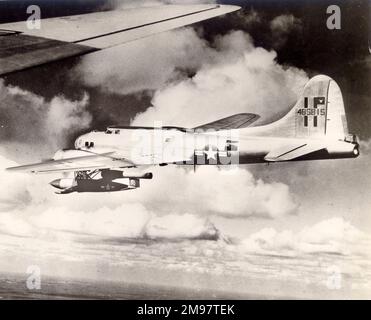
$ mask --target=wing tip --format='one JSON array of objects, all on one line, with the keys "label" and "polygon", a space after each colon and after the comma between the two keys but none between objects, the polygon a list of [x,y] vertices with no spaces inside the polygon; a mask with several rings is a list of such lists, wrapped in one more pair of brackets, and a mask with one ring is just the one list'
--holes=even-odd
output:
[{"label": "wing tip", "polygon": [[5,168],[5,171],[10,173],[14,173],[16,172],[21,173],[21,172],[25,173],[27,172],[31,173],[35,173],[35,171],[29,170],[28,171],[25,167],[21,166],[17,166],[19,167],[13,167]]},{"label": "wing tip", "polygon": [[239,11],[242,7],[241,6],[233,5],[227,5],[219,4],[218,7],[227,9],[228,11],[229,9],[229,12]]}]

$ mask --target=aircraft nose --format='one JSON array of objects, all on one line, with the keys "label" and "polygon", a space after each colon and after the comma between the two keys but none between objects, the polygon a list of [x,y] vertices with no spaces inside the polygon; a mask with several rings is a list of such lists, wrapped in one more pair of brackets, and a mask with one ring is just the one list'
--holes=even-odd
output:
[{"label": "aircraft nose", "polygon": [[82,140],[83,136],[78,137],[75,141],[75,149],[79,149],[81,148]]},{"label": "aircraft nose", "polygon": [[62,189],[60,183],[60,179],[56,179],[58,180],[55,180],[51,182],[50,181],[50,185],[54,187],[54,188],[61,189]]}]

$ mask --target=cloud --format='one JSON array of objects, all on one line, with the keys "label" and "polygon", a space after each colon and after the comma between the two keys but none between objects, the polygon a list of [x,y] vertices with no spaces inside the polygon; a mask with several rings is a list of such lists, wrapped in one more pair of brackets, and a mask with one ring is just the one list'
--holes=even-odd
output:
[{"label": "cloud", "polygon": [[[283,217],[296,206],[285,184],[267,184],[254,178],[247,170],[226,174],[213,167],[200,168],[197,174],[174,167],[156,169],[154,181],[143,182],[142,189],[126,193],[92,195],[88,194],[77,194],[64,197],[53,195],[47,182],[53,179],[48,176],[9,175],[0,171],[0,179],[8,188],[9,193],[0,195],[0,244],[4,259],[0,265],[0,270],[9,270],[9,261],[18,261],[16,269],[21,270],[31,263],[41,265],[44,275],[66,274],[73,267],[75,277],[84,277],[101,280],[106,278],[121,282],[123,273],[130,272],[130,281],[158,281],[171,285],[182,285],[172,277],[178,278],[180,273],[187,283],[205,277],[236,277],[245,282],[247,273],[251,282],[262,281],[261,286],[252,289],[254,294],[261,291],[265,294],[266,281],[285,281],[285,295],[301,296],[303,292],[290,291],[287,281],[294,282],[296,288],[307,288],[310,284],[326,289],[329,267],[336,266],[344,275],[343,284],[369,289],[370,285],[368,274],[368,254],[371,238],[342,218],[336,217],[321,221],[300,231],[265,228],[246,237],[230,239],[222,234],[212,222],[215,215],[235,217]],[[15,164],[3,157],[1,161],[1,167]],[[106,272],[97,274],[95,270],[103,265]],[[240,291],[244,291],[242,284],[233,282]],[[153,276],[140,278],[150,270]],[[129,267],[137,270],[134,274],[125,268]],[[213,283],[219,284],[221,279],[215,278]],[[197,283],[201,287],[210,285]],[[156,278],[162,274],[165,278]]]},{"label": "cloud", "polygon": [[[85,57],[82,62],[75,71],[76,75],[81,78],[89,86],[98,86],[105,90],[122,94],[137,93],[146,90],[156,90],[164,86],[167,82],[181,77],[185,70],[194,71],[201,67],[202,63],[206,60],[208,55],[212,53],[203,39],[199,38],[196,32],[192,29],[184,29],[157,35],[130,44],[123,47],[118,47],[110,49],[102,53],[93,54]],[[103,56],[105,61],[110,61],[110,63],[101,63]]]},{"label": "cloud", "polygon": [[291,14],[287,14],[289,15],[281,15],[276,17],[271,21],[270,26],[271,30],[274,32],[282,33],[284,34],[288,33],[297,27],[298,24],[300,24],[300,20]]},{"label": "cloud", "polygon": [[13,202],[8,203],[8,199],[3,194],[0,200],[0,234],[10,235],[18,237],[35,237],[45,240],[52,234],[57,235],[61,232],[75,234],[77,243],[79,236],[92,236],[111,239],[123,239],[127,238],[138,239],[194,239],[215,240],[219,239],[219,232],[211,222],[206,218],[190,214],[171,214],[160,216],[152,212],[145,206],[139,203],[129,203],[112,208],[103,205],[95,210],[87,210],[74,208],[64,205],[49,202],[45,204],[33,199],[28,199],[22,203],[21,197],[28,193],[27,188],[21,189],[17,187],[18,192],[12,195]]},{"label": "cloud", "polygon": [[136,116],[132,123],[139,125],[153,125],[153,121],[160,121],[164,124],[186,126],[190,127],[242,112],[252,112],[261,115],[266,121],[274,118],[286,111],[291,104],[295,102],[304,85],[308,79],[304,72],[295,68],[284,68],[275,62],[276,52],[254,47],[250,37],[242,32],[236,31],[223,37],[219,37],[215,40],[216,52],[208,55],[214,58],[203,64],[193,77],[170,83],[165,87],[156,91],[152,101],[152,106],[143,113]]},{"label": "cloud", "polygon": [[1,155],[0,156],[0,178],[4,186],[5,186],[0,194],[0,212],[8,212],[16,208],[21,208],[30,203],[32,198],[30,193],[28,191],[24,186],[30,183],[30,181],[27,176],[16,174],[11,174],[3,170],[7,167],[17,166],[17,163],[8,159]]},{"label": "cloud", "polygon": [[290,230],[286,230],[280,232],[272,228],[265,228],[243,240],[241,243],[244,250],[251,253],[260,254],[268,254],[296,256],[306,254],[314,254],[323,253],[366,257],[370,258],[366,248],[371,244],[371,237],[353,226],[347,221],[340,217],[334,217],[320,222],[312,226],[307,227],[296,233]]},{"label": "cloud", "polygon": [[270,28],[272,33],[273,45],[274,49],[280,49],[286,44],[289,37],[292,33],[298,33],[302,31],[302,21],[291,14],[287,14],[285,15],[281,15],[274,18],[270,23]]},{"label": "cloud", "polygon": [[[0,234],[9,234],[15,236],[41,236],[55,232],[67,232],[79,235],[87,235],[103,237],[120,238],[178,239],[207,239],[214,240],[219,238],[219,232],[206,216],[190,214],[185,207],[174,210],[165,210],[175,205],[169,203],[164,210],[152,210],[149,199],[141,201],[146,194],[134,194],[122,203],[122,194],[101,194],[97,196],[89,194],[72,196],[68,198],[55,195],[48,183],[52,179],[48,174],[39,176],[9,173],[3,169],[17,164],[0,155],[0,179],[6,187],[0,195]],[[154,194],[150,198],[155,199]],[[160,199],[158,203],[166,199]]]},{"label": "cloud", "polygon": [[219,240],[219,232],[209,220],[201,217],[190,214],[176,215],[173,214],[155,218],[150,220],[147,224],[144,233],[145,236],[153,239],[190,239]]},{"label": "cloud", "polygon": [[360,147],[361,153],[366,153],[364,154],[370,155],[371,153],[371,139],[367,140],[361,140],[360,143]]},{"label": "cloud", "polygon": [[42,233],[46,230],[51,231],[58,231],[71,232],[77,235],[86,235],[102,237],[123,239],[127,238],[140,239],[203,239],[214,240],[218,239],[218,230],[214,227],[212,223],[205,219],[191,214],[158,216],[151,212],[144,206],[139,203],[134,204],[126,204],[113,209],[103,206],[99,209],[93,212],[75,211],[71,211],[64,207],[59,207],[47,210],[38,215],[34,215],[30,217],[29,222],[30,226],[33,226]]},{"label": "cloud", "polygon": [[[225,241],[220,236],[210,239],[218,241],[205,241],[205,236],[193,237],[200,232],[200,222],[193,223],[199,218],[190,215],[178,216],[153,217],[148,223],[146,215],[128,217],[123,210],[116,213],[117,224],[112,223],[110,215],[106,218],[102,215],[93,217],[96,223],[91,223],[92,217],[87,213],[83,214],[76,212],[78,219],[62,211],[56,210],[53,217],[48,214],[48,218],[40,216],[40,221],[32,217],[33,229],[21,219],[16,221],[13,213],[12,228],[7,230],[9,234],[23,234],[27,239],[1,234],[0,248],[3,254],[0,270],[12,265],[14,270],[24,272],[30,263],[40,266],[44,276],[48,275],[90,279],[102,281],[128,282],[185,287],[204,289],[217,288],[234,293],[249,293],[254,296],[305,297],[332,297],[335,293],[342,298],[357,295],[365,297],[371,288],[368,250],[371,238],[340,217],[319,222],[298,232],[292,230],[280,231],[273,229],[264,229],[255,233],[243,240]],[[331,291],[328,285],[332,269],[339,273],[340,289],[335,292]],[[1,214],[0,230],[9,217]],[[68,229],[75,228],[79,233],[64,232],[63,227]],[[136,237],[144,231],[148,233],[149,237]],[[206,231],[210,234],[211,227],[202,229],[201,235]],[[120,236],[125,233],[133,238],[127,239]],[[158,225],[159,229],[154,231],[153,225]],[[196,233],[189,232],[192,228],[196,228]],[[86,233],[82,234],[82,228]]]},{"label": "cloud", "polygon": [[[196,173],[186,169],[176,167],[158,168],[153,168],[154,180],[150,181],[143,181],[141,189],[121,193],[83,194],[68,195],[70,201],[66,202],[64,197],[53,195],[53,190],[48,184],[54,177],[47,175],[38,175],[38,176],[8,173],[3,168],[15,165],[2,156],[0,175],[2,181],[11,187],[0,198],[0,207],[4,212],[25,211],[30,216],[42,212],[47,212],[52,218],[54,210],[65,211],[67,216],[74,212],[68,220],[78,219],[79,215],[75,212],[87,212],[97,220],[100,215],[110,217],[113,223],[119,215],[109,214],[110,210],[114,212],[124,212],[128,213],[123,221],[132,215],[139,215],[143,212],[152,213],[160,217],[165,216],[178,216],[191,214],[206,219],[214,215],[230,218],[247,218],[251,217],[270,218],[279,218],[296,212],[297,205],[287,186],[280,183],[274,183],[268,184],[261,180],[256,180],[247,170],[239,169],[227,175],[215,167],[205,167],[198,169]],[[126,207],[122,207],[122,195],[125,195],[125,203]],[[160,194],[154,190],[161,190]],[[174,188],[174,184],[180,187]],[[123,236],[127,236],[124,231]],[[165,219],[164,223],[169,221]]]},{"label": "cloud", "polygon": [[[87,56],[74,72],[88,85],[124,95],[142,92],[147,90],[154,91],[152,104],[144,114],[137,115],[133,123],[142,125],[146,124],[153,125],[153,121],[162,121],[166,124],[175,125],[199,124],[205,121],[210,121],[239,112],[256,112],[268,120],[282,114],[297,98],[308,78],[304,71],[291,67],[284,67],[276,64],[276,52],[255,47],[249,35],[240,31],[234,31],[227,35],[216,37],[211,44],[203,39],[192,29],[188,28],[162,34],[122,47],[118,47],[105,52]],[[110,65],[99,63],[102,59],[111,61]]]},{"label": "cloud", "polygon": [[258,166],[250,166],[249,169],[254,175],[257,175],[267,183],[278,181],[289,186],[292,193],[300,207],[298,210],[300,217],[303,217],[304,221],[321,217],[330,217],[341,213],[344,218],[355,225],[364,227],[368,232],[371,231],[371,220],[369,215],[365,213],[370,211],[371,205],[371,201],[369,196],[371,189],[371,172],[369,168],[369,164],[371,160],[371,146],[370,141],[360,141],[360,156],[355,159],[343,159],[319,161],[298,162],[294,162],[278,165],[270,165],[263,170]]},{"label": "cloud", "polygon": [[[154,180],[148,183],[152,184],[143,189],[138,200],[155,210],[167,213],[185,213],[190,212],[202,216],[211,216],[215,215],[230,218],[246,218],[253,217],[273,219],[296,213],[297,205],[289,190],[288,186],[280,183],[274,183],[268,184],[261,180],[255,179],[253,175],[244,169],[237,169],[227,173],[215,167],[202,167],[197,169],[196,173],[190,170],[175,167],[153,169]],[[154,189],[161,190],[161,193],[153,193]],[[135,193],[128,197],[134,198]]]},{"label": "cloud", "polygon": [[90,126],[92,118],[87,109],[89,100],[87,94],[78,101],[71,101],[66,99],[63,95],[57,96],[48,101],[42,97],[16,87],[4,85],[4,81],[0,80],[0,101],[1,99],[0,112],[1,125],[0,132],[0,140],[3,146],[7,151],[12,152],[16,151],[21,156],[32,153],[36,150],[41,154],[49,154],[61,147],[65,147],[70,138],[74,136],[77,132]]},{"label": "cloud", "polygon": [[[143,193],[134,193],[126,199],[123,205],[122,194],[101,194],[97,195],[87,194],[72,195],[68,198],[55,195],[48,184],[53,178],[48,175],[41,175],[37,176],[5,172],[6,167],[18,165],[13,161],[9,160],[5,156],[0,156],[0,179],[6,187],[0,195],[0,234],[11,235],[21,237],[42,237],[58,232],[67,232],[82,236],[86,235],[111,238],[167,239],[196,239],[215,240],[219,239],[219,232],[207,217],[190,213],[182,202],[169,203],[168,199],[162,198],[156,199],[153,187]],[[151,199],[155,200],[161,208],[153,210],[151,204]],[[165,181],[160,181],[165,185]]]},{"label": "cloud", "polygon": [[[205,53],[203,52],[205,45],[205,41],[197,37],[196,33],[191,29],[183,29],[185,32],[177,30],[156,35],[121,46],[109,49],[99,53],[89,55],[83,58],[81,65],[77,69],[75,75],[82,78],[86,85],[91,86],[99,86],[103,89],[112,92],[118,92],[122,94],[137,93],[144,90],[154,90],[159,88],[167,81],[177,77],[183,69],[192,70],[200,66],[200,59],[205,59]],[[145,7],[149,7],[165,5],[180,5],[203,4],[215,3],[217,1],[211,0],[111,0],[104,6],[118,10]],[[102,64],[102,59],[111,62]]]},{"label": "cloud", "polygon": [[[240,21],[241,27],[246,26],[252,26],[258,24],[260,25],[263,21],[263,19],[260,13],[252,8],[247,12],[246,12],[243,10],[241,10],[237,12],[238,18]],[[266,21],[263,22],[266,23]]]}]

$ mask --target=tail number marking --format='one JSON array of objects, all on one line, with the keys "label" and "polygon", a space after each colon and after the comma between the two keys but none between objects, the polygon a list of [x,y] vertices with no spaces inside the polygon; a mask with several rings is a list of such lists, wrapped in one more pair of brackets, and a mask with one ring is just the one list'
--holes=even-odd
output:
[{"label": "tail number marking", "polygon": [[326,110],[323,108],[319,109],[318,106],[323,105],[325,105],[325,101],[326,101],[325,97],[314,97],[313,100],[313,108],[309,108],[309,98],[305,96],[304,101],[304,108],[299,109],[298,112],[299,115],[304,117],[304,127],[308,127],[308,122],[309,116],[313,116],[313,126],[316,127],[318,126],[318,117],[321,116],[326,116]]}]

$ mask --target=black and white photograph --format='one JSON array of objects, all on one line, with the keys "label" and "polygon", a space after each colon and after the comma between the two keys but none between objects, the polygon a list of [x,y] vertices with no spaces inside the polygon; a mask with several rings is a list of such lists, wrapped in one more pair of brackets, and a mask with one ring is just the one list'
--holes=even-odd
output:
[{"label": "black and white photograph", "polygon": [[[370,300],[371,291],[371,81],[370,0],[31,0],[0,0],[0,300],[264,300]],[[221,307],[209,311],[202,305],[183,310],[153,309],[145,304],[136,311],[138,315],[161,315],[163,319],[177,312],[201,315],[236,314],[232,306],[216,302]]]}]

